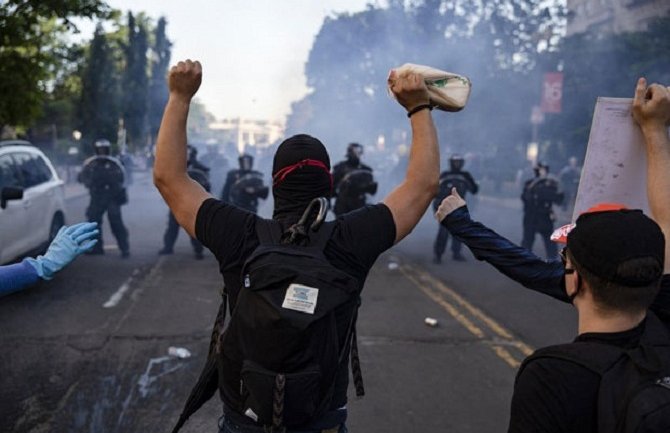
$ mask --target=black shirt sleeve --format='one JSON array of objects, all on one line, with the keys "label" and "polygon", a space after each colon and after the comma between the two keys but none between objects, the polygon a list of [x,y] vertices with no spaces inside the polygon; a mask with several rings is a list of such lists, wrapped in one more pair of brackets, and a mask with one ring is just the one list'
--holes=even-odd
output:
[{"label": "black shirt sleeve", "polygon": [[211,198],[204,201],[199,210],[196,219],[196,238],[213,253],[221,265],[234,262],[245,252],[245,246],[249,244],[248,237],[255,233],[255,224],[257,216],[249,212],[215,199]]},{"label": "black shirt sleeve", "polygon": [[597,375],[571,362],[555,359],[544,358],[530,362],[517,378],[512,399],[510,421],[508,433],[584,433],[596,431],[597,398],[599,379]]},{"label": "black shirt sleeve", "polygon": [[335,266],[340,267],[349,272],[362,282],[379,255],[394,245],[396,234],[396,230],[392,215],[388,207],[381,203],[374,205],[368,205],[354,211],[345,214],[338,218],[336,227],[326,250],[326,254]]}]

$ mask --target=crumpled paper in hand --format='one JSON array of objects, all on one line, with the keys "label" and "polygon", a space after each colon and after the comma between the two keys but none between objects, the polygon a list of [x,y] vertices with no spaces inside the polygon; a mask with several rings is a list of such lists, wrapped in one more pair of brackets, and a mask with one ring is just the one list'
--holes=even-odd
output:
[{"label": "crumpled paper in hand", "polygon": [[[468,100],[471,88],[471,82],[468,77],[426,66],[407,63],[399,67],[394,68],[397,74],[401,76],[408,73],[416,73],[421,75],[424,79],[427,86],[431,105],[440,110],[454,112],[462,110],[465,106]],[[393,95],[389,87],[389,93]]]}]

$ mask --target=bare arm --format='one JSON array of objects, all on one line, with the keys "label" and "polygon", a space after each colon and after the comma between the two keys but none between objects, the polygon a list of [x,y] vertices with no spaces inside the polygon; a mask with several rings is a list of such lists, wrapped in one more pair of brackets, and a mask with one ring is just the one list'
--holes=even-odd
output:
[{"label": "bare arm", "polygon": [[670,140],[667,129],[670,125],[670,88],[657,84],[653,84],[647,87],[647,81],[641,77],[636,85],[633,113],[634,118],[639,125],[645,140],[648,169],[647,190],[648,198],[653,218],[661,228],[666,238],[664,273],[670,273]]},{"label": "bare arm", "polygon": [[197,213],[203,201],[212,196],[187,174],[187,143],[186,128],[190,102],[193,96],[197,91],[201,82],[202,72],[200,63],[188,60],[179,63],[171,69],[168,76],[169,98],[165,108],[156,144],[156,156],[153,173],[154,183],[178,222],[191,236],[195,238],[195,224]]},{"label": "bare arm", "polygon": [[[412,141],[407,172],[404,181],[390,193],[383,201],[391,210],[396,228],[396,243],[408,235],[418,222],[437,193],[439,184],[439,153],[437,136],[430,110],[424,109],[413,114],[410,119],[412,131]],[[416,74],[410,74],[403,76],[397,76],[393,70],[389,78],[389,84],[399,103],[409,111],[423,104],[427,104],[429,100],[428,92],[422,78]]]}]

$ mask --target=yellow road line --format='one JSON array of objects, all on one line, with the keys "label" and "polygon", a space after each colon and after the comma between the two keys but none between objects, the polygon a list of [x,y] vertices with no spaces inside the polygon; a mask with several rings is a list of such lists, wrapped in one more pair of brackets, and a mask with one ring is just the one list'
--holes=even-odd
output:
[{"label": "yellow road line", "polygon": [[515,338],[511,332],[466,300],[452,289],[447,286],[441,281],[422,269],[414,269],[423,279],[427,280],[441,291],[448,295],[460,305],[470,312],[474,316],[482,321],[495,333],[504,339],[511,340],[518,349],[527,357],[534,352],[531,347]]},{"label": "yellow road line", "polygon": [[465,327],[469,331],[478,338],[484,338],[484,332],[465,316],[455,307],[438,295],[433,292],[422,284],[401,267],[402,273],[430,298],[444,308],[451,316]]},{"label": "yellow road line", "polygon": [[508,364],[512,368],[516,369],[520,366],[520,362],[513,357],[508,350],[501,346],[493,345],[492,348],[496,354]]},{"label": "yellow road line", "polygon": [[[518,349],[525,357],[534,352],[532,348],[523,342],[515,338],[511,332],[474,306],[453,290],[427,272],[410,265],[404,265],[399,268],[403,275],[431,299],[446,310],[453,318],[477,338],[486,339],[486,332],[479,327],[458,308],[460,306],[475,318],[483,322],[492,333],[505,340],[505,344]],[[502,346],[498,344],[490,344],[489,346],[495,354],[513,368],[518,368],[520,363],[507,348]],[[446,296],[455,302],[451,303],[442,296]]]}]

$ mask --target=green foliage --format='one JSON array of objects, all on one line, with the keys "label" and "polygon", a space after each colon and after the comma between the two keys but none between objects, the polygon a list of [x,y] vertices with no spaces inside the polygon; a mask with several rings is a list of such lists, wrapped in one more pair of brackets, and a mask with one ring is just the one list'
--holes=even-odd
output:
[{"label": "green foliage", "polygon": [[112,49],[100,24],[96,29],[90,48],[89,54],[83,72],[81,98],[79,106],[78,127],[81,131],[84,142],[91,143],[97,139],[104,138],[114,142],[116,137],[119,114],[119,78],[114,59]]},{"label": "green foliage", "polygon": [[137,20],[129,11],[127,28],[129,33],[128,42],[125,51],[125,66],[123,78],[123,117],[125,126],[127,130],[128,147],[135,148],[146,144],[147,132],[148,90],[149,86],[147,56],[149,45],[146,19]]},{"label": "green foliage", "polygon": [[564,29],[566,12],[562,2],[541,0],[478,0],[472,1],[420,0],[405,2],[397,0],[385,8],[370,6],[360,13],[336,15],[325,20],[311,50],[305,71],[310,92],[305,98],[294,103],[287,124],[287,134],[306,132],[319,136],[335,155],[343,154],[346,143],[353,141],[374,145],[381,134],[386,138],[386,148],[407,144],[408,124],[402,109],[390,101],[385,86],[388,70],[407,62],[427,65],[468,76],[474,84],[468,106],[459,114],[434,113],[444,156],[453,151],[481,153],[486,170],[498,179],[513,177],[512,173],[524,164],[526,144],[531,140],[532,127],[529,121],[532,106],[539,105],[544,72],[564,71],[563,113],[547,114],[545,123],[540,126],[541,158],[548,158],[553,167],[560,167],[570,155],[583,156],[590,128],[592,112],[597,96],[631,97],[637,76],[645,75],[652,81],[670,84],[670,40],[667,36],[670,21],[667,17],[651,24],[647,32],[605,36],[585,34],[566,39],[560,37]]},{"label": "green foliage", "polygon": [[76,29],[70,20],[75,17],[103,17],[110,11],[102,0],[53,0],[48,2],[37,0],[6,0],[0,4],[0,76],[4,77],[0,81],[0,130],[3,125],[27,126],[40,114],[43,97],[49,86],[59,73],[64,45],[62,38],[66,31]]},{"label": "green foliage", "polygon": [[152,139],[156,137],[159,129],[164,107],[167,102],[168,96],[167,82],[166,78],[168,71],[171,55],[171,49],[172,43],[168,40],[165,32],[167,23],[165,18],[161,17],[158,22],[154,32],[153,45],[151,51],[151,75],[149,89],[148,104],[149,102],[148,115],[149,129]]}]

